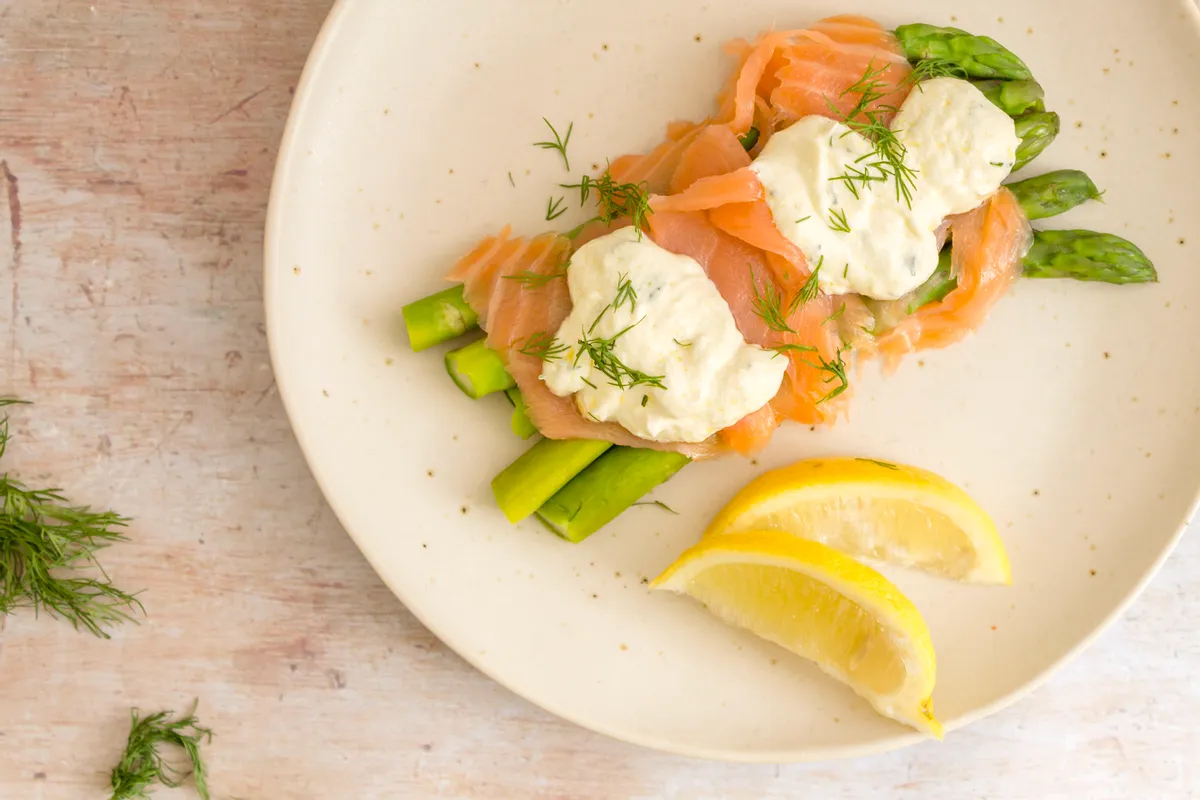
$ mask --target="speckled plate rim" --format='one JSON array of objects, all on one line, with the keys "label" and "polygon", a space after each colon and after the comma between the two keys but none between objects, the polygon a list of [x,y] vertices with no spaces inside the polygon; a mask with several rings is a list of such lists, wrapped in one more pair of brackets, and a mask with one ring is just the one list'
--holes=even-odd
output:
[{"label": "speckled plate rim", "polygon": [[[307,121],[314,86],[334,43],[341,23],[355,0],[336,0],[312,46],[298,83],[278,152],[268,206],[264,240],[263,296],[269,351],[279,393],[297,441],[322,494],[352,540],[387,587],[421,623],[466,662],[502,686],[556,716],[619,741],[687,757],[742,763],[807,763],[839,759],[848,759],[893,751],[928,741],[924,735],[912,731],[881,742],[803,750],[762,750],[753,753],[684,746],[670,740],[623,731],[581,717],[515,687],[494,672],[465,645],[442,632],[421,613],[419,604],[399,583],[391,579],[368,540],[345,524],[346,516],[329,490],[325,470],[313,457],[307,434],[297,423],[296,402],[279,365],[279,336],[276,332],[277,309],[273,307],[276,277],[284,273],[278,257],[284,212],[281,199],[292,176],[288,166],[294,162],[298,129]],[[1004,709],[1031,694],[1092,645],[1129,608],[1158,573],[1200,510],[1200,486],[1185,514],[1155,560],[1111,612],[1069,650],[1024,685],[986,705],[965,714],[946,726],[948,734]],[[1199,37],[1200,33],[1200,8],[1191,0],[1176,0]]]}]

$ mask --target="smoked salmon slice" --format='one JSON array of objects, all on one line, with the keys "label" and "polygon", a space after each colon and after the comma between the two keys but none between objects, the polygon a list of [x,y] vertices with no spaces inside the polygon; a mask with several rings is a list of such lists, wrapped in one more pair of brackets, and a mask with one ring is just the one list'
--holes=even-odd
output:
[{"label": "smoked salmon slice", "polygon": [[701,179],[733,173],[750,166],[751,158],[735,133],[723,126],[709,126],[697,134],[681,155],[670,181],[669,188],[671,195],[676,195],[686,190]]},{"label": "smoked salmon slice", "polygon": [[[909,91],[907,80],[911,69],[896,37],[874,21],[863,17],[841,16],[819,21],[803,36],[780,52],[781,62],[773,77],[775,85],[770,89],[769,102],[776,115],[776,127],[782,127],[808,115],[843,116],[852,111],[861,96],[847,91],[865,79],[879,82],[880,90],[892,89],[867,107],[878,112],[882,122],[890,122],[891,109],[899,108]],[[838,114],[831,113],[830,103],[836,107]]]},{"label": "smoked salmon slice", "polygon": [[1014,195],[1008,189],[1002,188],[980,207],[951,219],[952,270],[958,281],[957,287],[940,301],[926,305],[878,338],[877,346],[889,367],[893,369],[903,355],[921,349],[946,347],[959,341],[982,325],[990,311],[1021,273],[1021,261],[1032,240],[1031,228]]}]

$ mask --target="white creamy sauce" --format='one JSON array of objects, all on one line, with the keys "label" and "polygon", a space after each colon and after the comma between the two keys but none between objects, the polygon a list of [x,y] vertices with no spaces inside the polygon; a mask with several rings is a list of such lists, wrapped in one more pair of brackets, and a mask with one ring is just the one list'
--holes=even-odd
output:
[{"label": "white creamy sauce", "polygon": [[935,270],[939,256],[934,232],[947,215],[971,210],[998,188],[1013,166],[1019,141],[1012,120],[966,80],[939,78],[924,81],[912,91],[892,123],[894,134],[907,151],[903,162],[915,172],[910,203],[898,195],[894,179],[855,186],[858,197],[838,176],[851,174],[874,160],[872,144],[843,124],[821,116],[807,117],[771,137],[752,166],[764,186],[766,199],[780,232],[800,248],[811,265],[820,265],[818,284],[829,294],[857,293],[883,300],[895,299],[922,285]]},{"label": "white creamy sauce", "polygon": [[[557,396],[573,395],[582,414],[598,421],[615,421],[640,438],[662,442],[699,442],[767,404],[778,391],[789,360],[745,342],[723,297],[696,260],[667,251],[629,227],[589,242],[572,255],[567,280],[574,309],[557,332],[556,342],[568,349],[544,364],[541,378]],[[612,339],[611,352],[623,366],[660,380],[663,389],[644,383],[630,386],[627,375],[620,386],[593,362],[580,340],[592,341]]]}]

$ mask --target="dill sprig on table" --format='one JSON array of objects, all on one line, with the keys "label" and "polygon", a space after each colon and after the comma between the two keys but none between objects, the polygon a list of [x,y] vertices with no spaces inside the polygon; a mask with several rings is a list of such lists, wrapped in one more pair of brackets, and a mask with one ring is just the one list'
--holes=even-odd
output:
[{"label": "dill sprig on table", "polygon": [[[149,798],[147,790],[152,784],[158,783],[169,788],[179,787],[189,775],[193,776],[197,794],[204,800],[209,800],[205,766],[199,750],[200,743],[211,741],[213,734],[211,730],[200,726],[195,714],[198,701],[186,717],[173,721],[169,719],[173,712],[161,712],[140,718],[137,708],[131,712],[131,727],[124,753],[119,763],[111,772],[112,800],[129,800]],[[175,746],[183,750],[191,764],[191,772],[185,772],[165,762],[159,750],[162,745]]]},{"label": "dill sprig on table", "polygon": [[[121,531],[129,520],[112,512],[94,512],[86,507],[72,507],[58,489],[30,489],[6,474],[0,475],[0,615],[22,608],[31,608],[38,614],[43,613],[68,620],[77,629],[82,628],[101,638],[110,638],[105,628],[128,621],[145,610],[138,598],[115,587],[95,557],[98,550],[127,539]],[[7,415],[0,420],[0,458],[4,453],[10,437]],[[22,401],[0,398],[0,407],[12,406]],[[94,571],[92,575],[83,574],[84,570]]]}]

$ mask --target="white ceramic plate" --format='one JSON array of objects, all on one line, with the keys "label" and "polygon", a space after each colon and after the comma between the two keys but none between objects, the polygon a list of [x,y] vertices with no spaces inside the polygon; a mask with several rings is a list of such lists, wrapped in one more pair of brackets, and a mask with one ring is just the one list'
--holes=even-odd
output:
[{"label": "white ceramic plate", "polygon": [[[339,518],[389,586],[446,643],[490,676],[556,714],[620,739],[686,754],[750,761],[805,761],[896,748],[918,740],[807,664],[712,619],[684,599],[648,593],[645,584],[690,544],[723,501],[761,470],[812,455],[863,454],[922,465],[961,483],[994,515],[1009,546],[1015,579],[1012,588],[971,588],[900,572],[890,574],[926,614],[940,659],[935,706],[951,730],[1014,701],[1088,644],[1144,585],[1181,533],[1200,484],[1200,196],[1198,15],[1185,0],[1130,2],[1011,0],[1003,5],[927,0],[861,0],[853,7],[782,0],[740,2],[531,0],[347,0],[336,7],[315,49],[298,93],[278,165],[267,238],[266,289],[270,339],[279,386],[310,465]],[[504,400],[469,401],[446,379],[439,352],[411,353],[400,325],[399,306],[443,287],[441,275],[474,241],[511,221],[519,231],[540,232],[547,195],[566,176],[556,155],[529,146],[545,134],[541,118],[576,123],[570,153],[577,170],[656,143],[669,119],[703,118],[728,67],[721,41],[852,9],[893,25],[922,20],[993,35],[1025,57],[1063,118],[1063,134],[1036,168],[1083,167],[1108,191],[1105,202],[1074,211],[1062,224],[1114,231],[1141,244],[1162,271],[1158,286],[1118,288],[1069,282],[1021,282],[979,335],[952,349],[912,358],[889,380],[869,369],[859,382],[851,422],[826,433],[788,426],[757,463],[736,459],[690,466],[656,494],[683,514],[639,506],[581,546],[568,545],[531,523],[510,527],[493,505],[487,482],[527,446],[511,435]]]}]

